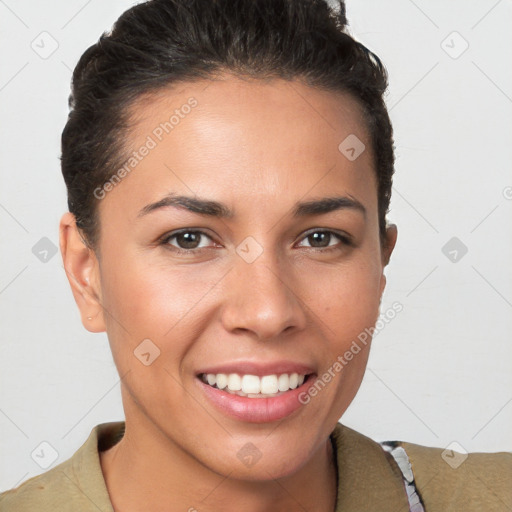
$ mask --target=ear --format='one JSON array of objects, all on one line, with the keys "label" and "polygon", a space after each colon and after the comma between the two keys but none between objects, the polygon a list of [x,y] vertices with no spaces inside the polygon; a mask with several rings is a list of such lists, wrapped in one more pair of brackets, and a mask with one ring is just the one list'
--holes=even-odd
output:
[{"label": "ear", "polygon": [[397,226],[394,224],[389,224],[386,228],[386,234],[385,239],[382,246],[382,270],[380,286],[380,296],[382,297],[386,283],[386,277],[384,273],[384,268],[389,262],[397,240]]},{"label": "ear", "polygon": [[86,245],[76,224],[76,220],[73,214],[67,212],[62,216],[59,229],[60,235],[60,247],[65,271],[75,300],[80,311],[82,323],[89,332],[105,332],[105,324],[101,296],[101,285],[98,260],[94,251]]}]

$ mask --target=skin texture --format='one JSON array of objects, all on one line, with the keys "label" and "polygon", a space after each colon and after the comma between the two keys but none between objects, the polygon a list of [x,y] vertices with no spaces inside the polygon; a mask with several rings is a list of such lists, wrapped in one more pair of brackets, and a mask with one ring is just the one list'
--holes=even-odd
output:
[{"label": "skin texture", "polygon": [[[384,270],[396,241],[396,226],[389,227],[384,241],[379,238],[376,180],[370,143],[358,103],[348,95],[322,91],[299,82],[242,80],[228,75],[219,80],[182,84],[137,102],[132,111],[134,124],[127,139],[127,150],[139,148],[156,127],[192,96],[198,103],[137,165],[135,169],[99,201],[100,235],[96,253],[85,246],[69,212],[61,220],[61,247],[65,267],[84,325],[90,332],[107,332],[114,360],[122,380],[122,396],[126,419],[126,435],[116,446],[101,454],[101,464],[115,510],[229,510],[260,511],[287,510],[335,510],[336,476],[329,436],[359,388],[367,362],[369,345],[361,350],[314,399],[282,420],[266,423],[245,422],[225,415],[210,403],[198,382],[199,369],[227,362],[255,362],[290,361],[310,365],[318,376],[325,373],[365,328],[375,325],[385,284]],[[140,210],[172,193],[222,202],[234,212],[231,218],[213,218],[170,206],[139,216]],[[334,196],[347,196],[363,204],[366,213],[350,208],[299,218],[292,216],[294,203]],[[181,228],[201,229],[200,249],[188,249],[187,255],[175,252],[184,242],[177,237],[161,242],[163,236]],[[355,161],[348,160],[337,148],[349,134],[355,134],[367,147]],[[149,339],[160,349],[160,355],[147,367],[133,353],[143,339]],[[264,250],[251,264],[244,260],[235,250],[249,236]],[[258,448],[262,458],[249,468],[236,455],[249,441]],[[304,233],[329,230],[351,236],[353,247],[332,236],[317,243]]]}]

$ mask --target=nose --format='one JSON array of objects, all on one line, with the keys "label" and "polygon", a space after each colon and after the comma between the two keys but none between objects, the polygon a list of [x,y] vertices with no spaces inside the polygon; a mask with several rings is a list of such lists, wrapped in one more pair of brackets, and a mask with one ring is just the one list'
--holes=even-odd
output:
[{"label": "nose", "polygon": [[300,297],[300,285],[293,276],[293,268],[285,272],[273,256],[266,251],[254,262],[248,263],[241,258],[236,257],[235,268],[226,276],[225,287],[225,299],[222,311],[222,321],[224,328],[230,332],[250,332],[259,340],[270,340],[304,328],[307,322],[306,307]]}]

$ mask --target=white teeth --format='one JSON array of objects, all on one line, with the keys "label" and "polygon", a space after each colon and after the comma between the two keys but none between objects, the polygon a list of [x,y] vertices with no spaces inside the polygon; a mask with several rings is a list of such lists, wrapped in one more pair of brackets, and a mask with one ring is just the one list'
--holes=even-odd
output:
[{"label": "white teeth", "polygon": [[227,387],[232,391],[238,391],[242,389],[241,382],[241,377],[237,374],[230,374],[227,378]]},{"label": "white teeth", "polygon": [[216,377],[216,384],[218,388],[222,390],[223,389],[227,387],[228,383],[228,379],[227,375],[223,374],[217,374]]},{"label": "white teeth", "polygon": [[244,393],[250,394],[256,394],[260,393],[260,378],[254,375],[244,375],[242,378],[242,388],[241,388]]},{"label": "white teeth", "polygon": [[292,373],[293,374],[268,375],[260,377],[255,375],[248,374],[240,376],[239,374],[233,373],[228,375],[220,373],[218,374],[202,374],[202,380],[211,386],[215,386],[219,389],[224,390],[230,393],[251,398],[273,397],[279,394],[296,388],[304,383],[306,375],[302,374]]},{"label": "white teeth", "polygon": [[278,387],[279,391],[286,391],[290,389],[289,382],[289,377],[287,374],[283,374],[279,376],[278,381]]},{"label": "white teeth", "polygon": [[278,380],[277,375],[272,375],[268,376],[263,376],[261,379],[261,394],[273,394],[279,392],[278,385]]}]

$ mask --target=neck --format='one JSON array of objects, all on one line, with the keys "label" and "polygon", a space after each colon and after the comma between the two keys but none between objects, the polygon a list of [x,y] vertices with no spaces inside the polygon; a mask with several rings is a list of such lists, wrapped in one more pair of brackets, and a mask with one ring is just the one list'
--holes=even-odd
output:
[{"label": "neck", "polygon": [[130,512],[140,510],[167,511],[211,512],[221,510],[227,512],[239,512],[241,508],[246,512],[269,512],[285,510],[303,510],[323,512],[333,512],[335,508],[337,485],[336,459],[329,437],[302,467],[294,473],[282,478],[251,481],[238,479],[215,472],[184,451],[165,435],[146,417],[130,418],[126,409],[126,429],[123,439],[110,449],[100,453],[101,466],[114,511]]}]

